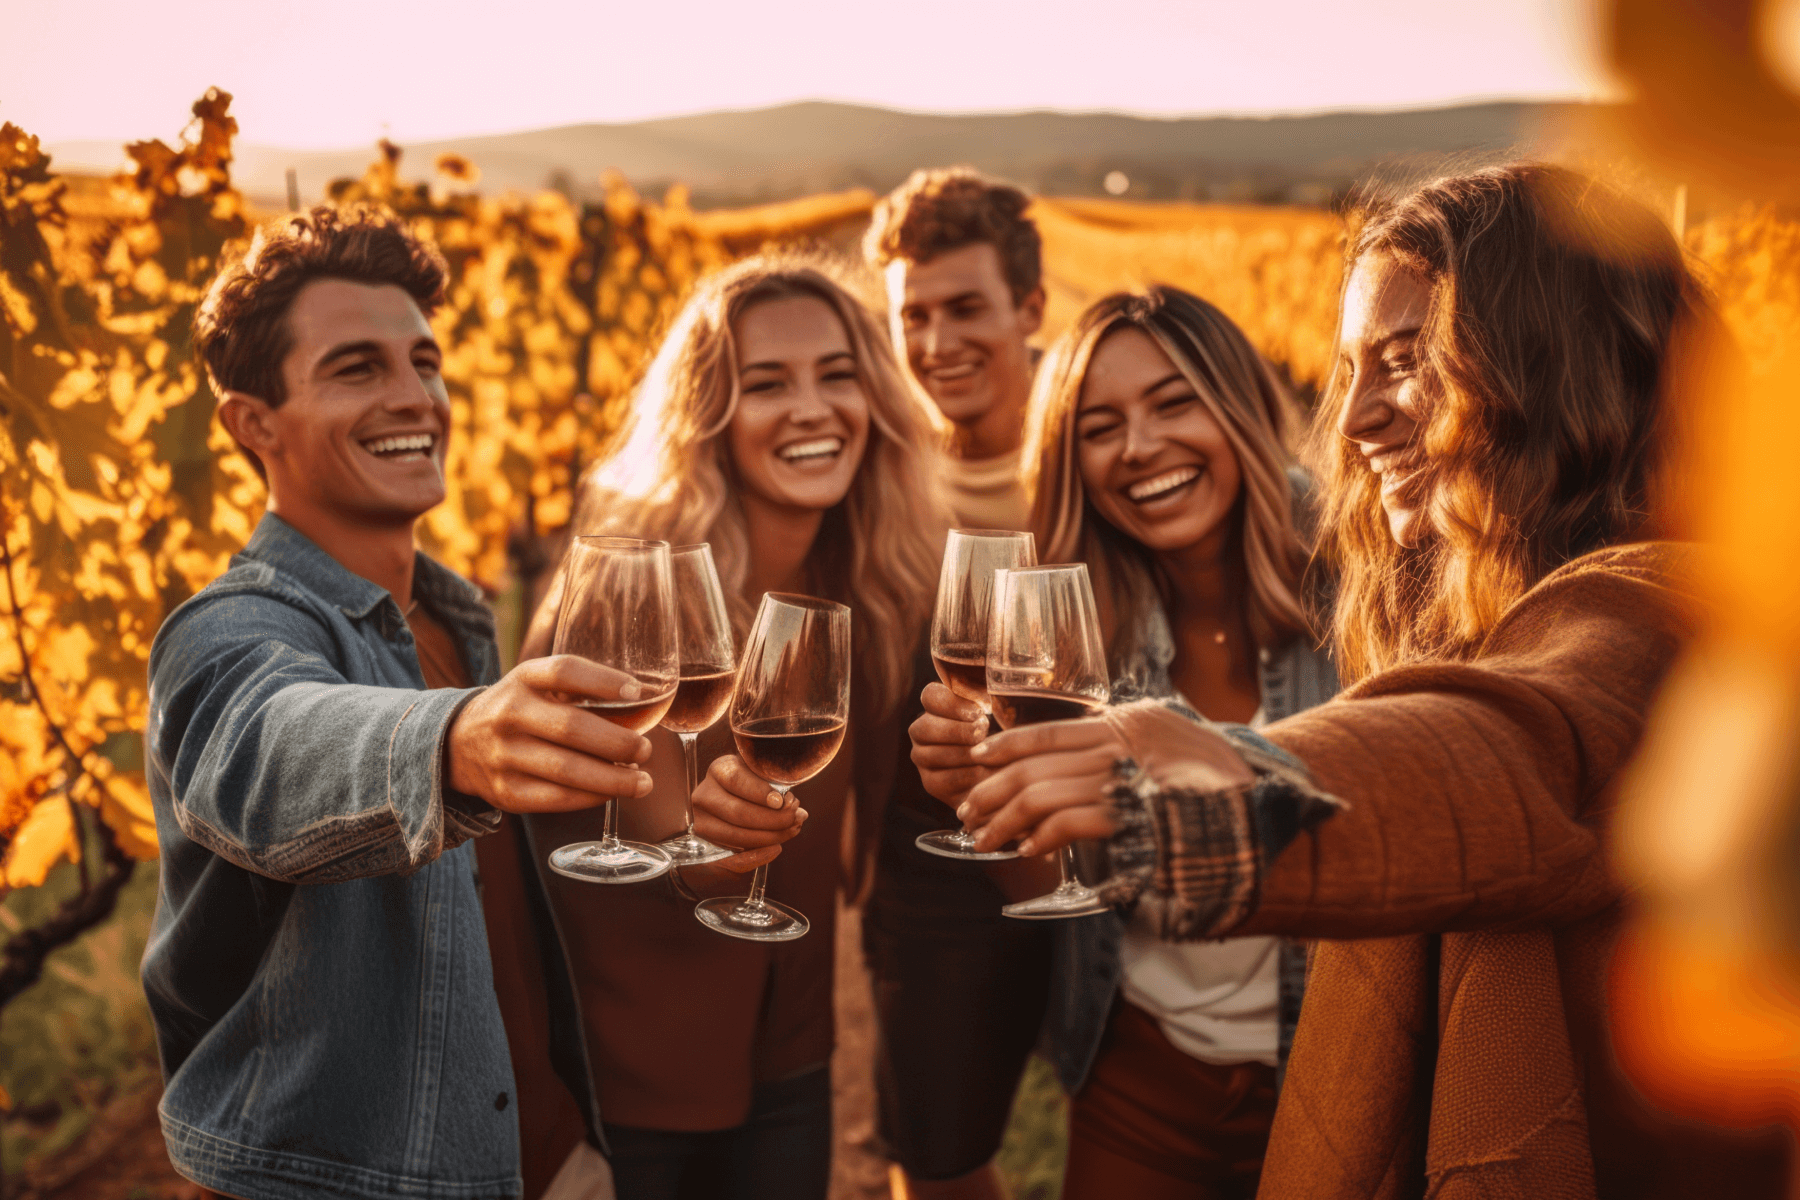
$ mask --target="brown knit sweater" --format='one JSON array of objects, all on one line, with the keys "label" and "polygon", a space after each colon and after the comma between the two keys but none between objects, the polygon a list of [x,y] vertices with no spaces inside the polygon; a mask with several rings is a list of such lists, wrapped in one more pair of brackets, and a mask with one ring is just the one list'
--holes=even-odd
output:
[{"label": "brown knit sweater", "polygon": [[1348,805],[1297,839],[1269,866],[1253,916],[1233,933],[1332,939],[1318,944],[1259,1195],[1265,1200],[1434,1197],[1613,1198],[1783,1196],[1787,1148],[1779,1137],[1738,1136],[1684,1124],[1652,1111],[1617,1070],[1608,1039],[1604,975],[1627,903],[1606,859],[1617,776],[1638,743],[1654,692],[1693,627],[1693,607],[1676,579],[1682,553],[1667,544],[1639,544],[1592,553],[1549,576],[1510,609],[1470,662],[1406,666],[1363,681],[1334,702],[1269,727],[1267,737],[1305,762],[1321,787]]}]

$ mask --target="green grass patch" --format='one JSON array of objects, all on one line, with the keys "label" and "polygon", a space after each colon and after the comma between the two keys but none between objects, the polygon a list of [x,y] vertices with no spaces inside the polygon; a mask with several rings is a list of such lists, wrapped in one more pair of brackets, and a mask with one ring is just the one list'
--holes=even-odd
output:
[{"label": "green grass patch", "polygon": [[997,1162],[1016,1200],[1060,1200],[1067,1147],[1067,1101],[1049,1063],[1034,1054],[1021,1081]]}]

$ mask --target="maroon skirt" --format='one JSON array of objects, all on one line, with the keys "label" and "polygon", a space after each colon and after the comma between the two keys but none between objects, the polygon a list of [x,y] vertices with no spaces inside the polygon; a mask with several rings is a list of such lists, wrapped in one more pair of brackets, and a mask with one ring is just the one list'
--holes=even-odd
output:
[{"label": "maroon skirt", "polygon": [[1255,1196],[1276,1104],[1275,1069],[1256,1062],[1220,1066],[1203,1062],[1173,1046],[1152,1016],[1122,1000],[1117,1004],[1089,1078],[1071,1104],[1069,1149],[1063,1200],[1099,1200],[1127,1195],[1139,1200],[1250,1200]]}]

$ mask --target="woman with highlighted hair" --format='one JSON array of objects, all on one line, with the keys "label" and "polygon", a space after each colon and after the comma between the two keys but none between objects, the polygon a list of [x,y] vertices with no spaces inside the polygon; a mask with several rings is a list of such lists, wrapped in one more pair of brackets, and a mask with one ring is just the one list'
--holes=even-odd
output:
[{"label": "woman with highlighted hair", "polygon": [[[854,827],[866,842],[899,766],[919,638],[928,615],[948,515],[939,500],[936,434],[904,382],[880,324],[818,262],[765,256],[741,262],[702,282],[671,329],[634,398],[623,437],[580,484],[573,529],[712,546],[739,649],[762,593],[800,591],[852,607],[855,673],[849,734],[833,763],[782,801],[735,756],[724,721],[700,736],[701,764],[712,763],[694,796],[696,833],[743,853],[712,867],[679,868],[660,880],[630,887],[598,887],[553,876],[545,879],[575,981],[609,1156],[621,1197],[824,1197],[831,1155],[834,915],[840,888],[855,894],[870,856],[859,844],[845,880],[842,839],[852,787],[859,809]],[[769,894],[810,916],[812,932],[794,942],[772,943],[724,938],[695,921],[693,896],[745,890],[741,873],[770,858]],[[650,735],[662,783],[621,821],[621,835],[652,843],[681,832],[686,820],[676,738],[659,730]],[[593,822],[555,819],[531,823],[540,849],[593,836]],[[558,582],[538,609],[524,654],[547,652],[561,592]]]}]

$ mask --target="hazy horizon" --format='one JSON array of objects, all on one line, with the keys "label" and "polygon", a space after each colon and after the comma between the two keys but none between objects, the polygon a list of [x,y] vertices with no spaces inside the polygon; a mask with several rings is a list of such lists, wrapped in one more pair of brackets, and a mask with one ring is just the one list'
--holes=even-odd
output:
[{"label": "hazy horizon", "polygon": [[[766,113],[813,104],[841,106],[923,117],[999,117],[1045,115],[1076,117],[1117,117],[1166,122],[1213,120],[1275,120],[1327,116],[1429,113],[1494,104],[1580,104],[1608,102],[1609,97],[1590,95],[1496,95],[1467,97],[1439,103],[1242,112],[1149,113],[1117,109],[1024,108],[977,110],[941,110],[908,108],[818,97],[761,105],[749,105],[668,113],[625,121],[584,120],[476,133],[455,133],[403,142],[384,134],[401,146],[497,139],[593,127],[630,127],[722,115]],[[300,146],[247,139],[240,128],[237,146],[265,151],[313,154],[368,150],[376,141],[328,146]],[[104,138],[70,138],[43,142],[46,148],[115,144]],[[167,143],[179,134],[162,136]]]}]

